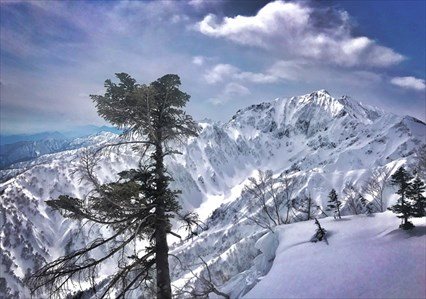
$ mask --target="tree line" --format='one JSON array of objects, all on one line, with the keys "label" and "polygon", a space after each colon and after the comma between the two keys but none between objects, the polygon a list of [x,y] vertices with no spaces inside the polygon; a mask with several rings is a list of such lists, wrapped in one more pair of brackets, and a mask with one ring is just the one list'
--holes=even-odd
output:
[{"label": "tree line", "polygon": [[[331,212],[335,219],[341,219],[343,210],[352,215],[365,214],[370,215],[377,212],[383,212],[387,209],[396,213],[403,221],[401,228],[408,229],[412,227],[412,223],[407,220],[412,217],[425,217],[425,199],[424,195],[425,185],[420,178],[420,172],[416,170],[416,177],[408,173],[402,166],[392,175],[393,170],[385,168],[375,170],[362,187],[357,187],[355,183],[351,181],[346,182],[340,196],[334,188],[328,193],[328,201],[325,210],[314,200],[310,194],[303,194],[295,196],[296,191],[302,187],[304,181],[293,174],[285,172],[275,177],[271,170],[264,171],[258,170],[257,177],[249,177],[249,183],[244,187],[244,192],[249,195],[248,202],[250,207],[244,215],[246,219],[262,228],[274,232],[274,228],[278,225],[330,216],[327,212]],[[400,196],[396,204],[388,208],[385,196],[385,189],[389,184],[398,188],[396,192]]]}]

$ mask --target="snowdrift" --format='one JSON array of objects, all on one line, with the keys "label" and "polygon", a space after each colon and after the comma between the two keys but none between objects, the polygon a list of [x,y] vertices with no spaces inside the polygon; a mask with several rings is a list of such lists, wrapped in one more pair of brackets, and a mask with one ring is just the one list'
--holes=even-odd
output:
[{"label": "snowdrift", "polygon": [[391,211],[370,216],[347,216],[339,220],[335,220],[331,217],[320,220],[322,225],[328,232],[328,245],[324,242],[312,243],[308,241],[316,228],[312,220],[278,227],[279,243],[271,270],[244,298],[383,298],[426,298],[426,218],[414,219],[415,228],[410,231],[404,231],[398,228],[400,221]]}]

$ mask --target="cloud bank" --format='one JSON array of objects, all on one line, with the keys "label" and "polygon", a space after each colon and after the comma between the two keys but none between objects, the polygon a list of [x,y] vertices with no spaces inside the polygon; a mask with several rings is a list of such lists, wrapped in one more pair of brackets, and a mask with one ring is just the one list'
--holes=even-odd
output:
[{"label": "cloud bank", "polygon": [[418,91],[424,91],[426,88],[425,80],[416,78],[411,76],[406,76],[408,77],[396,77],[392,78],[390,82],[395,85],[406,89],[412,89]]},{"label": "cloud bank", "polygon": [[279,1],[266,4],[255,16],[240,16],[219,18],[213,14],[206,15],[196,26],[197,30],[207,36],[226,39],[241,45],[253,46],[280,52],[282,58],[292,57],[309,59],[345,66],[357,66],[362,65],[378,67],[386,67],[400,63],[405,57],[391,49],[380,45],[370,38],[363,36],[356,37],[351,34],[351,24],[348,14],[344,11],[322,9],[314,9],[303,4]]}]

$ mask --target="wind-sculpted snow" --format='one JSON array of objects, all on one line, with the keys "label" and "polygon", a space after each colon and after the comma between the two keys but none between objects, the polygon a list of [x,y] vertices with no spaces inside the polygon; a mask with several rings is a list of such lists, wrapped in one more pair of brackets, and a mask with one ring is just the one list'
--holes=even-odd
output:
[{"label": "wind-sculpted snow", "polygon": [[314,222],[310,221],[282,226],[277,229],[280,241],[276,252],[276,256],[271,271],[243,298],[382,298],[424,298],[426,293],[426,259],[425,254],[426,232],[426,224],[424,219],[413,219],[416,226],[412,231],[404,231],[397,228],[400,222],[390,211],[370,217],[364,215],[343,217],[339,222],[330,217],[320,221],[322,225],[328,232],[328,246],[325,242],[313,243],[308,241],[313,232]]},{"label": "wind-sculpted snow", "polygon": [[[387,168],[392,169],[414,160],[416,149],[424,143],[426,125],[417,119],[393,115],[357,102],[345,96],[340,99],[332,98],[324,89],[307,95],[253,105],[239,111],[225,124],[208,121],[200,122],[201,132],[197,138],[191,138],[178,149],[183,153],[167,159],[167,168],[174,179],[173,188],[182,190],[181,200],[184,210],[197,210],[206,226],[196,237],[171,246],[171,252],[180,258],[184,268],[171,256],[170,261],[172,267],[173,283],[176,287],[182,287],[188,280],[197,288],[201,287],[189,269],[196,273],[207,272],[199,257],[208,263],[215,285],[236,297],[244,295],[268,272],[272,264],[273,254],[261,242],[265,242],[272,248],[277,245],[273,240],[263,241],[258,240],[267,233],[247,220],[246,216],[259,212],[248,204],[252,199],[242,190],[249,177],[255,175],[257,169],[271,169],[275,174],[288,173],[300,179],[300,185],[295,195],[310,194],[317,204],[324,207],[330,190],[334,187],[339,194],[348,180],[360,186],[375,169]],[[7,180],[0,185],[1,194],[1,253],[5,280],[0,281],[0,286],[8,286],[10,295],[16,292],[16,297],[26,297],[28,293],[22,282],[25,274],[44,263],[80,246],[100,233],[85,226],[78,236],[79,224],[63,218],[45,205],[44,201],[65,194],[82,197],[90,190],[90,186],[73,171],[79,162],[78,157],[85,148],[112,142],[118,137],[110,132],[75,141],[76,149],[42,156],[31,162],[15,164],[15,170],[0,171],[0,176]],[[101,158],[97,172],[102,182],[115,181],[117,171],[137,167],[139,156],[129,147],[123,147]],[[386,199],[393,200],[391,187],[386,189]],[[343,214],[349,214],[349,209],[343,209]]]}]

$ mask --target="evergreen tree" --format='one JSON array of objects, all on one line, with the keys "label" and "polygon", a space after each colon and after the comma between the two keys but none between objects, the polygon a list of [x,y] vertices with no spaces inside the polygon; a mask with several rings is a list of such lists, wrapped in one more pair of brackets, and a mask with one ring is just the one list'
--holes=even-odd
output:
[{"label": "evergreen tree", "polygon": [[402,219],[402,223],[399,227],[405,229],[410,229],[414,227],[412,223],[407,220],[414,215],[414,210],[411,203],[407,199],[408,192],[410,188],[410,181],[412,180],[412,176],[401,166],[391,177],[391,184],[398,186],[397,194],[401,195],[400,196],[396,204],[388,208],[390,210],[399,215],[397,217]]},{"label": "evergreen tree", "polygon": [[413,208],[412,215],[414,217],[422,217],[426,216],[426,211],[425,213],[426,205],[426,199],[424,195],[423,194],[425,190],[425,184],[418,178],[417,178],[409,185],[407,193],[407,197],[412,200],[412,210]]},{"label": "evergreen tree", "polygon": [[333,215],[335,219],[337,218],[341,219],[340,208],[342,204],[342,202],[338,200],[338,196],[335,190],[333,188],[329,194],[329,198],[327,208],[327,210],[331,211],[331,210],[335,211]]},{"label": "evergreen tree", "polygon": [[[80,167],[84,174],[84,178],[95,186],[87,198],[75,198],[65,195],[47,202],[52,207],[60,211],[64,217],[85,220],[111,228],[113,232],[110,237],[97,239],[83,248],[51,262],[35,273],[29,280],[30,287],[33,291],[45,286],[51,287],[50,294],[66,289],[73,280],[92,281],[98,267],[106,260],[118,259],[118,270],[108,281],[102,291],[101,298],[115,293],[114,297],[121,298],[148,280],[155,281],[157,298],[167,299],[172,297],[169,269],[167,235],[171,234],[179,236],[172,231],[170,217],[180,217],[190,225],[196,221],[195,215],[191,213],[182,216],[177,198],[180,192],[169,188],[169,184],[172,179],[167,173],[164,163],[164,157],[175,153],[170,142],[197,135],[197,127],[190,116],[186,115],[182,109],[188,101],[190,96],[178,89],[181,83],[178,75],[166,75],[147,85],[137,84],[135,79],[124,73],[115,74],[119,80],[118,85],[110,80],[105,81],[106,91],[104,95],[91,95],[92,99],[96,105],[99,115],[109,122],[123,129],[126,140],[105,147],[131,144],[140,157],[139,167],[119,173],[119,181],[100,185],[95,173],[97,152],[83,157]],[[97,258],[90,256],[101,246],[107,246],[107,253],[100,257],[94,254]],[[137,240],[144,240],[150,244],[142,251],[136,247]]]}]

